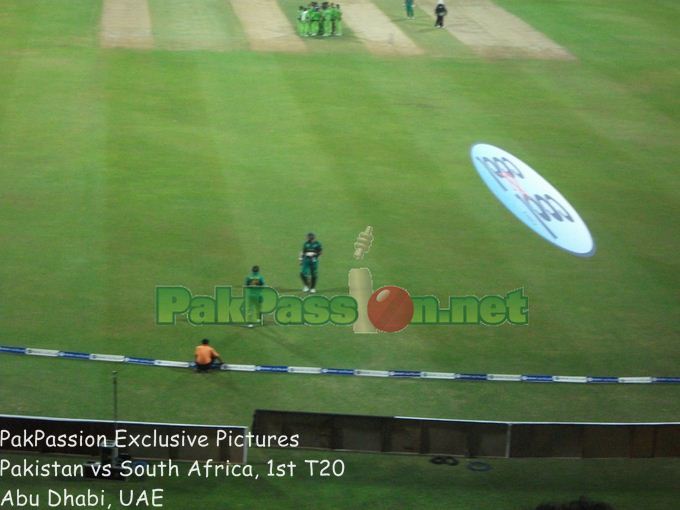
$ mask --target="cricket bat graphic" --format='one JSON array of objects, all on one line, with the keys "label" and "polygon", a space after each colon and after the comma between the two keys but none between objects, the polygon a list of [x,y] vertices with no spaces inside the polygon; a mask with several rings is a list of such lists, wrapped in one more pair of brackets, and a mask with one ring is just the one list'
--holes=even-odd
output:
[{"label": "cricket bat graphic", "polygon": [[349,272],[349,295],[356,300],[358,307],[358,317],[353,326],[354,333],[361,333],[365,334],[378,332],[368,317],[367,306],[373,291],[372,286],[372,276],[369,268],[352,268]]}]

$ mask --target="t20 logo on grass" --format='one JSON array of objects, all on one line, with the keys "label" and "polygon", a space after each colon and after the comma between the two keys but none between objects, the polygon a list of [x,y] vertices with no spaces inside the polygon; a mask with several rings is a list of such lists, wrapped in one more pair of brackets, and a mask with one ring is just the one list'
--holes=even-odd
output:
[{"label": "t20 logo on grass", "polygon": [[508,152],[489,144],[475,144],[471,150],[471,158],[476,169],[493,194],[522,222],[546,240],[559,247],[578,256],[591,257],[595,251],[594,241],[586,225],[577,212],[559,192],[539,174],[526,164]]}]

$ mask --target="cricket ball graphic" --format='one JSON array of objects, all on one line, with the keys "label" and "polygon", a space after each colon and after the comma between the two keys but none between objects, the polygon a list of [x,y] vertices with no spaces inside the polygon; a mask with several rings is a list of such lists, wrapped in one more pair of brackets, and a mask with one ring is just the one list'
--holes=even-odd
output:
[{"label": "cricket ball graphic", "polygon": [[409,293],[405,289],[395,286],[384,286],[373,293],[369,299],[367,306],[367,311],[369,319],[378,330],[391,333],[400,331],[407,327],[412,319],[414,311],[414,306]]}]

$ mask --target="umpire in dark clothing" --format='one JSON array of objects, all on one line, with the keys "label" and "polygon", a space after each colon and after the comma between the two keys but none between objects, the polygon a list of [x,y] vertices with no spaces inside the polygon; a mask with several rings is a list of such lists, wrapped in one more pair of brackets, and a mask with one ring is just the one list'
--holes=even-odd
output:
[{"label": "umpire in dark clothing", "polygon": [[437,6],[435,8],[435,13],[436,17],[435,28],[444,28],[444,18],[448,12],[444,4],[443,0],[438,0]]}]

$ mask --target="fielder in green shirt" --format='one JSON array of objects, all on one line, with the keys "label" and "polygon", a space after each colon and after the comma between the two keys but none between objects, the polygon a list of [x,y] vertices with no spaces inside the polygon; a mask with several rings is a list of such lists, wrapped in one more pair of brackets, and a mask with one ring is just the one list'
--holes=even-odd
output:
[{"label": "fielder in green shirt", "polygon": [[407,18],[410,19],[414,19],[414,0],[405,0],[405,5]]},{"label": "fielder in green shirt", "polygon": [[254,324],[261,324],[261,316],[262,288],[265,284],[264,278],[259,272],[260,267],[256,265],[251,268],[251,273],[245,278],[244,289],[246,312],[246,319],[248,327],[254,327]]},{"label": "fielder in green shirt", "polygon": [[307,234],[307,240],[303,245],[299,258],[301,269],[300,275],[304,285],[303,292],[307,292],[316,293],[315,288],[318,276],[318,259],[322,252],[322,247],[321,242],[317,241],[314,233]]},{"label": "fielder in green shirt", "polygon": [[331,8],[327,7],[322,11],[323,25],[323,36],[328,37],[332,35],[332,27],[333,23],[332,20],[333,16],[333,12]]},{"label": "fielder in green shirt", "polygon": [[307,7],[305,7],[303,12],[302,15],[302,35],[306,37],[310,36],[310,20],[311,8]]},{"label": "fielder in green shirt", "polygon": [[306,16],[306,10],[304,6],[299,6],[297,16],[297,27],[298,35],[303,36],[305,35],[305,26],[304,19]]},{"label": "fielder in green shirt", "polygon": [[337,35],[337,26],[338,14],[339,14],[335,4],[330,4],[329,11],[330,11],[331,25],[331,35]]},{"label": "fielder in green shirt", "polygon": [[339,3],[334,5],[335,12],[334,35],[338,36],[342,36],[342,13],[341,8]]},{"label": "fielder in green shirt", "polygon": [[320,26],[321,14],[317,8],[313,8],[309,10],[310,22],[310,36],[317,36],[320,30]]}]

